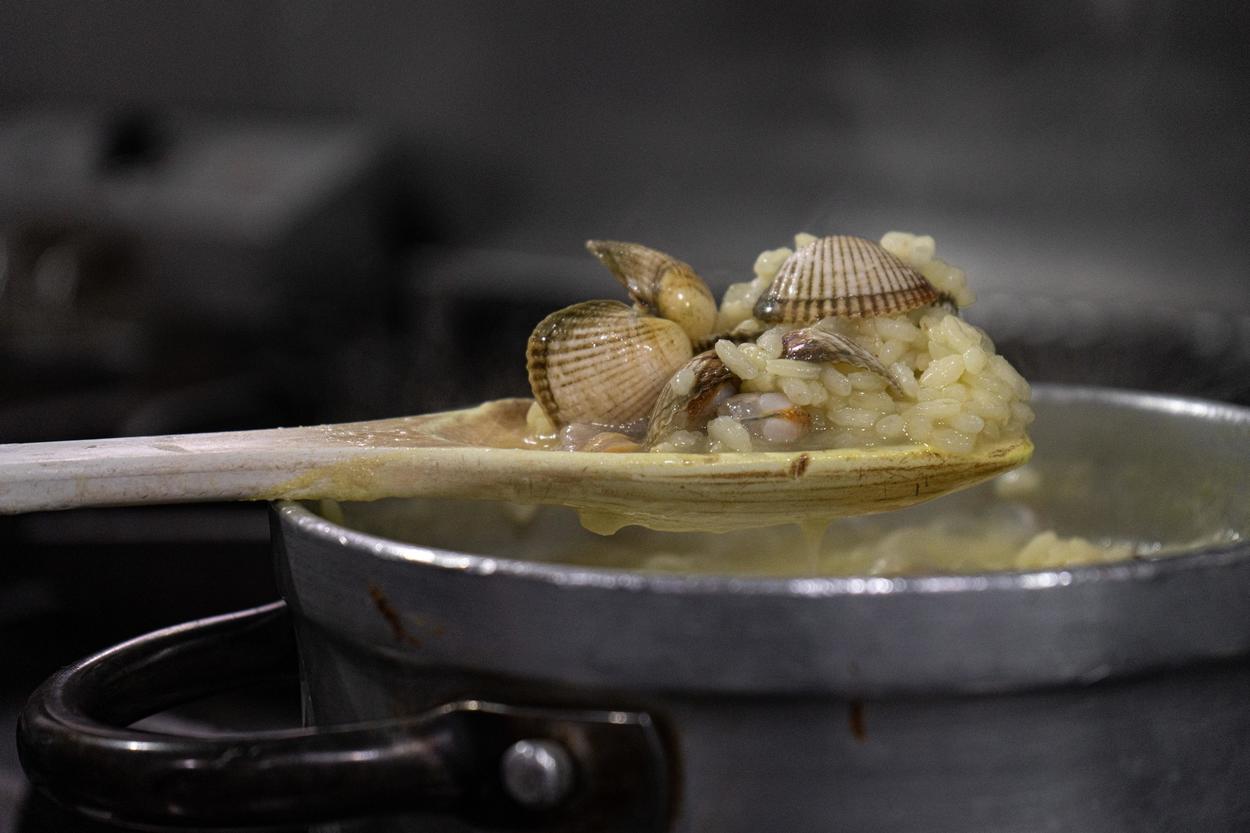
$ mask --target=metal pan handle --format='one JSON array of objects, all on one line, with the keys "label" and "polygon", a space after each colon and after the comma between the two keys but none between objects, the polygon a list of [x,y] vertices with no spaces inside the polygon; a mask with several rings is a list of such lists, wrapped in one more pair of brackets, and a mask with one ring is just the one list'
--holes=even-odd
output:
[{"label": "metal pan handle", "polygon": [[539,830],[663,830],[668,811],[667,763],[659,735],[648,714],[622,711],[579,711],[521,708],[474,701],[454,702],[413,718],[340,726],[207,737],[170,736],[125,728],[136,721],[171,706],[246,683],[291,672],[295,643],[286,605],[280,603],[168,628],[126,642],[60,671],[34,692],[21,717],[18,730],[20,759],[33,784],[59,802],[103,820],[168,828],[284,826],[407,812],[443,812],[492,829]]}]

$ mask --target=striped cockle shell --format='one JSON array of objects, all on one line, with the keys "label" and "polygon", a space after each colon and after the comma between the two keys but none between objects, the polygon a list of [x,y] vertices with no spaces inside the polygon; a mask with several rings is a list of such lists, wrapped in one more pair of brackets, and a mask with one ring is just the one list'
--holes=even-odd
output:
[{"label": "striped cockle shell", "polygon": [[527,349],[527,371],[533,395],[549,419],[558,426],[576,422],[589,422],[605,425],[625,425],[647,417],[667,380],[693,355],[689,339],[677,323],[648,316],[619,301],[592,300],[561,309],[542,320],[531,334]]},{"label": "striped cockle shell", "polygon": [[693,357],[669,379],[660,394],[651,413],[645,444],[652,447],[677,430],[703,430],[709,419],[715,415],[718,407],[725,399],[737,393],[739,380],[721,361],[714,351],[709,350]]},{"label": "striped cockle shell", "polygon": [[678,323],[693,341],[706,337],[713,331],[717,313],[717,304],[709,288],[689,265],[664,253],[636,243],[613,241],[589,240],[586,244],[587,249],[599,259],[626,288],[631,298],[645,311]]},{"label": "striped cockle shell", "polygon": [[934,287],[918,272],[877,244],[861,238],[840,235],[821,238],[797,250],[783,263],[771,285],[759,298],[754,309],[754,316],[762,321],[802,324],[816,321],[827,316],[866,317],[898,314],[934,303],[940,297]]},{"label": "striped cockle shell", "polygon": [[810,327],[785,333],[782,337],[782,358],[815,363],[845,363],[869,371],[882,377],[894,392],[903,393],[885,366],[872,352],[845,336],[815,327]]}]

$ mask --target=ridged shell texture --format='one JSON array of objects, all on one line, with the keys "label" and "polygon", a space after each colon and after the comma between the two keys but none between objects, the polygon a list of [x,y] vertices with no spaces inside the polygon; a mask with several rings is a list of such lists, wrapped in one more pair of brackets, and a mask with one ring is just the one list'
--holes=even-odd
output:
[{"label": "ridged shell texture", "polygon": [[679,323],[691,339],[701,339],[710,334],[716,318],[717,304],[709,288],[689,265],[664,253],[636,243],[605,240],[591,240],[586,243],[587,249],[600,260],[627,289],[631,298],[651,313]]},{"label": "ridged shell texture", "polygon": [[782,338],[783,346],[782,358],[818,363],[846,363],[869,371],[882,377],[892,389],[901,394],[901,390],[891,376],[888,370],[872,352],[845,336],[812,327],[786,333]]},{"label": "ridged shell texture", "polygon": [[939,297],[937,292],[922,275],[874,242],[851,236],[829,236],[817,240],[799,249],[784,262],[772,284],[757,301],[754,312],[756,318],[769,322],[810,323],[828,316],[851,317],[866,317],[898,314],[934,303]]},{"label": "ridged shell texture", "polygon": [[645,315],[620,302],[601,300],[580,303],[555,312],[540,322],[530,337],[527,352],[527,367],[532,393],[549,418],[557,425],[580,422],[607,424],[627,424],[647,417],[665,383],[692,355],[691,343],[681,327],[670,321]]},{"label": "ridged shell texture", "polygon": [[711,350],[693,357],[685,366],[692,371],[693,381],[688,390],[680,392],[674,389],[674,380],[670,380],[663,388],[651,412],[646,443],[654,444],[675,430],[702,430],[708,418],[714,415],[716,395],[724,386],[732,387],[731,394],[738,391],[738,379]]}]

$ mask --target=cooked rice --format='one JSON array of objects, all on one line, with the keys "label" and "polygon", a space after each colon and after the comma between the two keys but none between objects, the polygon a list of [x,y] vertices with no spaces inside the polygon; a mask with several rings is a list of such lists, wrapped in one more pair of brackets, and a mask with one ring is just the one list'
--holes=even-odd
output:
[{"label": "cooked rice", "polygon": [[[782,336],[794,326],[770,326],[752,342],[738,344],[722,339],[714,346],[719,359],[741,380],[741,393],[779,392],[796,408],[783,418],[795,419],[800,409],[812,431],[800,443],[806,446],[859,447],[917,443],[952,453],[968,453],[980,443],[1020,437],[1032,419],[1029,384],[996,350],[988,335],[943,307],[927,307],[896,316],[858,319],[828,318],[815,325],[851,339],[877,356],[901,393],[876,373],[846,364],[817,364],[782,358]],[[704,432],[683,431],[663,439],[654,450],[693,452],[757,451],[794,446],[772,442],[767,437],[786,434],[762,423],[754,431],[722,410]],[[935,257],[934,238],[894,231],[881,238],[881,245],[917,270],[961,309],[975,301],[962,271]],[[717,329],[722,333],[752,320],[753,307],[792,250],[784,248],[761,252],[754,265],[755,279],[728,287],[719,311]],[[816,239],[802,233],[795,238],[796,249]]]},{"label": "cooked rice", "polygon": [[696,375],[693,369],[689,367],[685,367],[676,372],[670,382],[671,387],[676,394],[683,395],[687,395],[692,389],[696,380]]}]

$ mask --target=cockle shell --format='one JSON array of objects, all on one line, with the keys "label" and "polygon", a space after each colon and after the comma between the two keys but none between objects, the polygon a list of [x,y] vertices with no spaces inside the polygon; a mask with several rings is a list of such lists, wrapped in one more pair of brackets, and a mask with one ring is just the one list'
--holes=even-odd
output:
[{"label": "cockle shell", "polygon": [[586,244],[587,249],[599,259],[627,289],[631,298],[646,311],[679,324],[692,341],[707,337],[713,330],[717,313],[717,304],[709,288],[689,265],[662,252],[630,242],[590,240]]},{"label": "cockle shell", "polygon": [[614,425],[625,425],[648,416],[664,383],[693,355],[689,339],[677,323],[643,314],[619,301],[597,300],[584,302],[557,311],[541,321],[530,336],[527,351],[527,370],[533,395],[551,422],[557,425],[580,422]]},{"label": "cockle shell", "polygon": [[737,393],[739,380],[721,361],[714,351],[709,350],[693,357],[669,379],[660,394],[651,413],[645,445],[653,446],[675,431],[682,430],[702,430],[724,400]]},{"label": "cockle shell", "polygon": [[935,306],[940,306],[944,308],[953,315],[963,318],[962,317],[961,309],[954,295],[947,292],[938,292],[937,300],[934,303]]},{"label": "cockle shell", "polygon": [[783,263],[771,285],[759,298],[754,309],[754,316],[763,321],[801,324],[815,321],[827,316],[856,317],[894,315],[934,303],[940,296],[924,276],[878,245],[865,239],[848,236],[830,236],[821,238],[798,249]]},{"label": "cockle shell", "polygon": [[817,363],[847,363],[881,376],[896,393],[903,394],[885,366],[873,353],[851,339],[839,334],[815,327],[809,327],[785,333],[782,337],[782,358]]},{"label": "cockle shell", "polygon": [[763,332],[764,328],[758,321],[752,318],[748,318],[727,332],[713,333],[701,339],[692,339],[693,350],[697,354],[713,348],[717,341],[724,339],[736,344],[753,341]]}]

